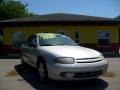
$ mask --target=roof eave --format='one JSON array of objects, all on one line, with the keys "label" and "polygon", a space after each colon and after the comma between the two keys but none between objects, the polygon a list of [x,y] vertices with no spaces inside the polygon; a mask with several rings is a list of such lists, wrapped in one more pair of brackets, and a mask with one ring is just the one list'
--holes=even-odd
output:
[{"label": "roof eave", "polygon": [[26,21],[12,22],[0,22],[0,25],[3,26],[27,26],[25,25],[32,26],[47,25],[53,25],[64,24],[64,25],[68,24],[72,25],[70,24],[83,25],[120,25],[120,20],[92,20],[78,21],[71,21],[67,20],[69,21]]}]

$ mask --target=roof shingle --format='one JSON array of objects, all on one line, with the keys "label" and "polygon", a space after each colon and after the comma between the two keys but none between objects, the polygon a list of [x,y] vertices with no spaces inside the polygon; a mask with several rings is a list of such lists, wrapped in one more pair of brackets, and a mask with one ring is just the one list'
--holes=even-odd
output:
[{"label": "roof shingle", "polygon": [[0,21],[3,22],[22,22],[37,21],[112,21],[116,20],[112,18],[98,17],[94,16],[80,15],[74,14],[60,13],[55,13],[53,14],[40,15],[25,17],[19,18],[6,20]]}]

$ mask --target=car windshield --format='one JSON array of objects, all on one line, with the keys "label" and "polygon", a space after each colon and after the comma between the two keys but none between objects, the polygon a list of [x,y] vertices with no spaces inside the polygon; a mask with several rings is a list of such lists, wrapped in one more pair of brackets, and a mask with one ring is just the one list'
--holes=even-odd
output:
[{"label": "car windshield", "polygon": [[58,34],[53,34],[49,35],[51,34],[47,35],[49,34],[45,34],[43,35],[39,35],[39,42],[40,46],[56,46],[63,45],[76,46],[77,45],[73,40],[66,36]]}]

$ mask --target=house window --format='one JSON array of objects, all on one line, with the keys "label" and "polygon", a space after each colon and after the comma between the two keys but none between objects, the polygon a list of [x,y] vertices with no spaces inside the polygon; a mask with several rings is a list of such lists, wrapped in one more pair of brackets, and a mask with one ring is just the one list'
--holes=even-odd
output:
[{"label": "house window", "polygon": [[79,44],[80,44],[80,33],[81,32],[77,31],[75,33],[75,42]]},{"label": "house window", "polygon": [[98,34],[98,46],[109,46],[110,42],[110,33],[107,31],[99,31]]},{"label": "house window", "polygon": [[20,48],[21,44],[26,40],[26,37],[24,33],[22,32],[14,32],[12,35],[12,48]]}]

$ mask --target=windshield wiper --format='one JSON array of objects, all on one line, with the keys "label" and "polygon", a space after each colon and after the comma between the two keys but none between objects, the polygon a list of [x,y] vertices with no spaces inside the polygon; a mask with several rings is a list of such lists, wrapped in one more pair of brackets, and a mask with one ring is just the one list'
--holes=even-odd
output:
[{"label": "windshield wiper", "polygon": [[44,44],[39,46],[78,46],[75,44],[71,45],[67,44]]},{"label": "windshield wiper", "polygon": [[67,44],[59,44],[57,45],[69,46],[76,46],[74,43],[73,45]]},{"label": "windshield wiper", "polygon": [[39,45],[42,46],[55,46],[51,44],[42,44],[44,45]]}]

